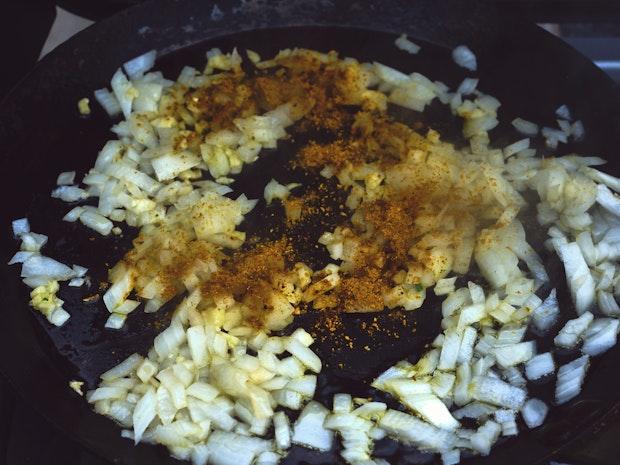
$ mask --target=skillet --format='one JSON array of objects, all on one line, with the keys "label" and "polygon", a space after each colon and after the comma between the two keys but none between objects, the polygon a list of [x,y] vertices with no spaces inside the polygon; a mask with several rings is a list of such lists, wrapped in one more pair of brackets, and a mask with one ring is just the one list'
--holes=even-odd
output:
[{"label": "skillet", "polygon": [[[18,245],[10,233],[10,220],[28,214],[34,230],[51,236],[45,254],[89,267],[94,284],[105,279],[106,269],[122,256],[135,232],[127,231],[123,238],[92,238],[77,226],[59,221],[68,207],[48,198],[57,172],[75,169],[82,175],[108,137],[111,121],[94,103],[91,118],[79,118],[75,102],[106,84],[119,64],[154,47],[159,53],[157,68],[173,78],[184,64],[201,65],[208,48],[250,47],[266,57],[284,47],[303,46],[325,51],[332,49],[364,61],[376,60],[409,72],[414,70],[455,87],[467,74],[451,62],[449,50],[466,42],[478,55],[481,89],[501,100],[500,120],[505,124],[492,132],[492,138],[500,147],[516,139],[505,123],[518,116],[550,126],[554,124],[554,109],[565,103],[584,124],[588,135],[583,143],[561,147],[560,155],[571,152],[598,155],[610,160],[606,170],[618,176],[620,168],[615,151],[620,138],[620,98],[614,84],[590,62],[557,39],[534,26],[499,16],[490,6],[472,2],[423,0],[412,2],[394,0],[371,2],[333,1],[244,1],[215,5],[209,2],[151,0],[92,26],[50,54],[0,103],[0,164],[2,200],[3,259],[5,264]],[[27,288],[20,282],[16,268],[0,267],[2,306],[0,329],[0,370],[33,406],[68,435],[112,463],[157,465],[176,463],[162,447],[138,445],[120,438],[118,426],[93,412],[66,384],[72,379],[82,379],[93,389],[99,374],[135,351],[145,351],[166,323],[170,308],[151,315],[135,312],[121,332],[102,329],[107,313],[100,302],[85,304],[81,299],[97,291],[96,287],[61,294],[72,317],[63,328],[53,328],[27,307]],[[551,413],[543,427],[498,446],[488,458],[474,458],[467,463],[514,464],[546,463],[547,458],[617,414],[620,350],[618,346],[592,364],[582,395]],[[436,301],[429,300],[422,310],[407,314],[399,338],[378,335],[371,340],[359,329],[366,316],[347,316],[344,331],[359,342],[352,349],[328,350],[342,334],[337,333],[316,348],[327,364],[320,381],[319,399],[344,388],[364,395],[368,379],[401,358],[418,356],[440,327]],[[246,170],[232,186],[258,197],[265,183],[281,169],[282,162],[294,147],[283,144],[282,148]],[[544,256],[551,275],[556,278],[564,319],[573,317],[561,267],[553,257]],[[322,455],[294,448],[284,463],[335,463],[337,454]],[[404,32],[424,47],[418,56],[410,56],[392,46],[396,36]],[[430,108],[428,122],[448,136],[458,133],[439,108]],[[410,450],[399,450],[394,463],[433,463],[433,457]],[[247,228],[259,230],[264,217],[260,210]],[[531,392],[544,397],[551,386],[533,386]],[[305,326],[315,323],[310,315],[295,322]],[[385,316],[379,316],[383,328],[394,323]],[[393,444],[382,444],[387,457]],[[374,349],[369,352],[360,349],[369,342]],[[308,230],[309,239],[318,231]]]}]

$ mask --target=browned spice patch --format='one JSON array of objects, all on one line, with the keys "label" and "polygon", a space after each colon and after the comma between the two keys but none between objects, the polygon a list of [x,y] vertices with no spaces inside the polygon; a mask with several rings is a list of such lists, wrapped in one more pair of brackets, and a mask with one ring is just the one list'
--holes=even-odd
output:
[{"label": "browned spice patch", "polygon": [[246,316],[246,322],[258,327],[262,325],[263,318],[270,308],[270,298],[273,292],[273,280],[275,276],[285,271],[286,255],[290,256],[292,252],[285,237],[276,241],[258,244],[251,250],[237,252],[207,281],[201,285],[202,296],[216,298],[232,295],[236,300],[248,306],[250,314]]}]

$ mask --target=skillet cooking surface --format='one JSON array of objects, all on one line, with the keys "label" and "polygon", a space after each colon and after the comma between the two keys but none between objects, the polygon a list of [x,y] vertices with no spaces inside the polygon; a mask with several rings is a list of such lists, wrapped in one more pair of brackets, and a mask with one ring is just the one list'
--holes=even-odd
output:
[{"label": "skillet cooking surface", "polygon": [[[589,62],[535,27],[500,22],[490,14],[482,16],[474,7],[469,22],[456,22],[455,16],[465,17],[465,12],[434,6],[429,2],[416,2],[412,8],[388,18],[386,11],[398,12],[399,2],[382,2],[380,11],[324,7],[324,11],[279,9],[278,4],[261,7],[262,16],[248,6],[214,23],[209,5],[181,2],[173,7],[163,1],[144,5],[95,26],[53,53],[4,101],[0,111],[0,145],[4,199],[5,263],[18,245],[10,238],[9,220],[28,214],[33,230],[51,236],[44,253],[63,261],[88,266],[94,285],[105,279],[107,266],[115,263],[128,247],[135,230],[120,238],[97,238],[79,225],[61,222],[61,217],[70,207],[48,197],[58,172],[77,168],[79,177],[91,166],[98,150],[110,136],[111,121],[93,101],[91,117],[79,118],[76,100],[107,84],[115,68],[126,59],[156,46],[161,56],[155,67],[174,78],[184,64],[203,66],[204,52],[215,45],[228,52],[233,46],[252,48],[266,57],[285,47],[302,46],[325,51],[332,49],[366,62],[376,60],[407,72],[416,71],[454,87],[467,75],[451,61],[449,50],[460,42],[471,44],[478,56],[481,90],[501,100],[500,120],[504,124],[490,134],[499,147],[517,139],[507,123],[517,116],[551,126],[554,122],[554,108],[565,102],[586,127],[586,142],[561,147],[559,155],[571,152],[600,155],[612,161],[606,170],[619,174],[614,156],[620,126],[619,99],[610,81]],[[119,437],[119,429],[110,421],[91,412],[85,402],[66,387],[70,379],[84,379],[89,389],[95,386],[98,375],[135,351],[145,352],[158,332],[166,326],[172,304],[155,314],[133,313],[121,332],[102,330],[108,314],[101,302],[86,304],[81,299],[98,291],[96,287],[60,292],[72,317],[63,328],[54,328],[27,307],[27,289],[18,279],[18,268],[2,266],[4,310],[0,333],[1,369],[30,401],[56,424],[104,457],[119,463],[175,464],[163,447],[135,446]],[[358,395],[368,394],[367,381],[379,371],[408,356],[414,360],[439,331],[438,301],[429,298],[421,311],[395,314],[345,315],[345,331],[331,335],[315,347],[326,365],[319,382],[319,398],[326,399],[343,389]],[[582,397],[550,413],[546,425],[532,433],[525,432],[495,449],[490,457],[466,463],[534,464],[574,438],[584,427],[605,414],[620,384],[617,369],[620,351],[617,347],[593,362]],[[285,163],[299,141],[286,142],[245,169],[232,187],[252,198],[261,198],[264,185],[272,176],[281,181],[298,180],[300,175],[288,170]],[[403,111],[398,115],[409,122],[419,120],[439,130],[445,138],[460,144],[458,124],[444,107],[435,103],[423,116]],[[572,310],[558,260],[545,256],[550,275],[555,279],[566,320]],[[246,227],[249,232],[264,231],[279,209],[262,205],[249,216]],[[293,448],[285,463],[334,463],[336,454],[330,456]],[[424,47],[418,56],[409,55],[393,47],[394,38],[403,30]],[[432,463],[433,457],[401,449],[397,463]],[[365,29],[328,26],[281,28],[287,24],[346,23],[331,15],[342,15],[348,23]],[[386,331],[369,338],[359,327],[375,317]],[[291,327],[316,325],[316,317],[309,315],[299,318]],[[529,387],[533,395],[547,397],[553,385]],[[304,232],[311,243],[323,230],[310,226]],[[394,445],[384,440],[379,449],[390,457]],[[342,343],[344,332],[353,339],[353,348]],[[234,34],[229,31],[279,26]],[[527,232],[541,237],[536,227]],[[551,341],[542,341],[540,351]]]}]

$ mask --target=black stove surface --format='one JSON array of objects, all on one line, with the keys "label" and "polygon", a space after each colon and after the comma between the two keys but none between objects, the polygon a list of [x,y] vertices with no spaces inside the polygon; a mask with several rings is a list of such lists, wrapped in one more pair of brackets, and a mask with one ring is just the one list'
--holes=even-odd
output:
[{"label": "black stove surface", "polygon": [[[569,43],[588,56],[620,84],[620,12],[617,1],[566,0],[494,0],[507,14],[522,16],[539,23],[554,23],[553,32],[558,33]],[[94,455],[70,439],[30,407],[27,401],[14,391],[0,373],[0,465],[111,465],[106,461]],[[4,0],[0,6],[0,52],[5,64],[0,75],[0,98],[35,64],[55,16],[55,2],[44,0]],[[560,451],[554,461],[576,465],[614,465],[618,463],[620,421],[588,434],[568,449]],[[77,0],[66,0],[57,2],[63,7],[85,17],[98,20],[140,1],[136,0],[81,1]]]}]

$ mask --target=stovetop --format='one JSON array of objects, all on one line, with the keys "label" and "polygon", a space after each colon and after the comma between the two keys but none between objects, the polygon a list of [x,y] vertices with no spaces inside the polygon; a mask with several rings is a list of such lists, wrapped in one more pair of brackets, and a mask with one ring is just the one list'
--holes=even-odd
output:
[{"label": "stovetop", "polygon": [[[611,1],[577,0],[493,0],[506,14],[525,17],[544,26],[590,58],[620,85],[620,4]],[[27,401],[21,398],[0,375],[0,464],[13,465],[111,465],[106,461],[97,457],[70,439],[30,407]],[[36,63],[56,14],[54,2],[49,0],[5,0],[0,8],[0,52],[6,65],[0,74],[0,97],[5,93]],[[554,458],[557,462],[575,465],[614,465],[618,463],[617,455],[620,450],[616,439],[620,437],[620,423],[607,425],[603,430],[588,434],[570,448]],[[99,20],[140,0],[114,0],[91,2],[76,0],[62,0],[55,3],[88,19]]]}]

